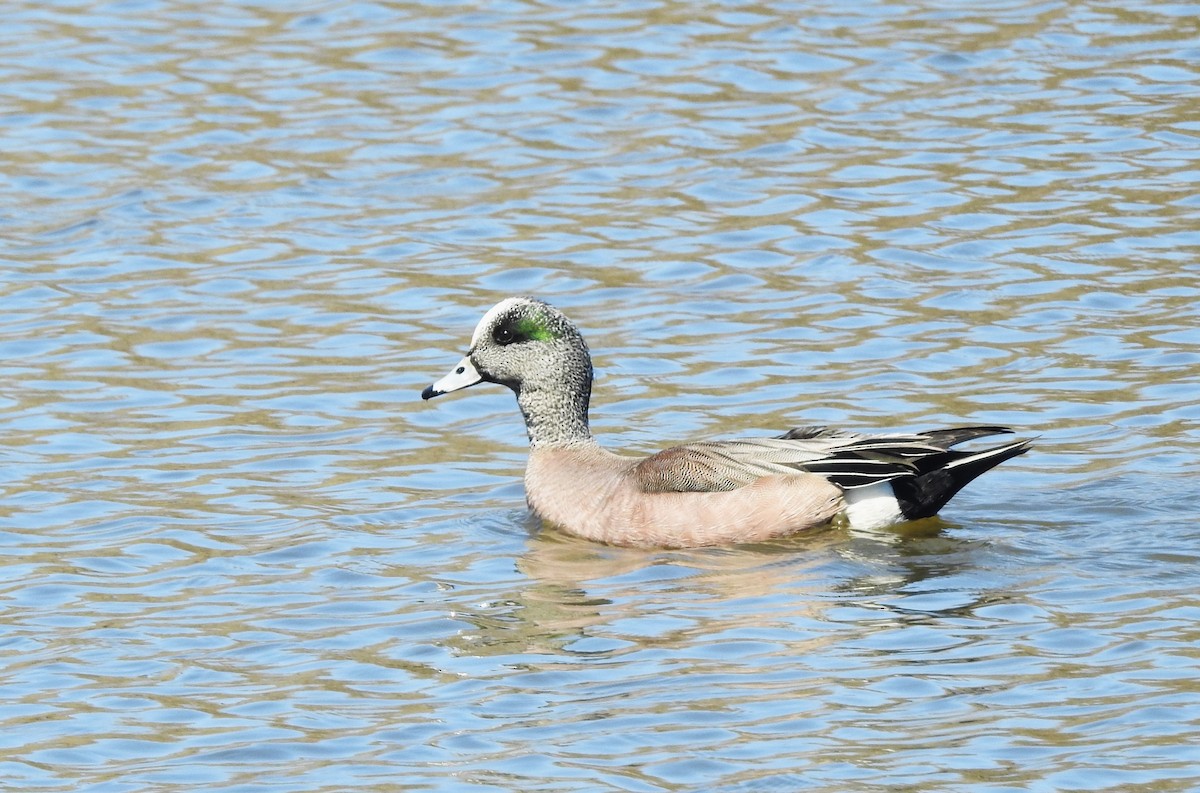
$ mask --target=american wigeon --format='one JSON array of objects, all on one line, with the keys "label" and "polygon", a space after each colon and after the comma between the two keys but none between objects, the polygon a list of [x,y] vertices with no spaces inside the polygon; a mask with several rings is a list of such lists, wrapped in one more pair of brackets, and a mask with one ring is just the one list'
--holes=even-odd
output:
[{"label": "american wigeon", "polygon": [[531,444],[525,480],[528,505],[541,519],[573,535],[614,545],[680,547],[742,543],[782,536],[825,524],[841,513],[853,526],[874,528],[935,515],[968,481],[1030,448],[1026,439],[975,451],[956,451],[949,448],[968,440],[1012,431],[994,426],[951,428],[908,434],[865,435],[817,427],[795,429],[776,437],[700,442],[671,447],[648,457],[621,456],[601,448],[590,433],[588,416],[593,370],[588,347],[576,326],[559,311],[541,300],[517,296],[500,301],[479,320],[466,355],[450,373],[422,391],[423,400],[485,382],[500,383],[515,392]]}]

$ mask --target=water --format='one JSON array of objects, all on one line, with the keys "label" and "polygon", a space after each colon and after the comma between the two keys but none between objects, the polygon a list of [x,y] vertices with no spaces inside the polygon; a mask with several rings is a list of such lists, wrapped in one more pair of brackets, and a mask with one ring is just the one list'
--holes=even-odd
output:
[{"label": "water", "polygon": [[[1200,782],[1198,450],[1200,446],[1198,7],[1155,3],[827,4],[557,4],[145,3],[9,3],[0,33],[0,427],[4,440],[0,482],[0,788],[43,791],[492,790],[498,791],[1193,790]],[[1034,451],[975,482],[936,520],[872,535],[833,529],[760,547],[660,552],[603,548],[538,530],[523,508],[524,435],[510,395],[495,387],[421,403],[418,392],[459,359],[479,314],[503,296],[531,292],[562,306],[584,328],[599,369],[592,424],[610,447],[649,451],[671,442],[820,423],[874,429],[1003,422],[1040,438]]]}]

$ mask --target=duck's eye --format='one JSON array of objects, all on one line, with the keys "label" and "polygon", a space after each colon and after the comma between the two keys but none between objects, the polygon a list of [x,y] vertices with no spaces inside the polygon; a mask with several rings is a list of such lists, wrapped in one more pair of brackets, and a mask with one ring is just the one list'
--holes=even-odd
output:
[{"label": "duck's eye", "polygon": [[498,327],[493,334],[493,338],[496,343],[503,345],[512,344],[516,339],[516,335],[512,329],[507,327]]}]

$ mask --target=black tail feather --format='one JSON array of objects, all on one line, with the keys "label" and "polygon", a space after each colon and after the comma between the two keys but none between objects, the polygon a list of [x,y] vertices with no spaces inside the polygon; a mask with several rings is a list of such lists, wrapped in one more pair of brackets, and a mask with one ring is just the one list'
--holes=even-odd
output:
[{"label": "black tail feather", "polygon": [[972,426],[926,431],[919,433],[920,437],[927,438],[933,445],[947,448],[972,439],[1002,434],[1012,434],[1013,430],[1009,428],[1000,426]]},{"label": "black tail feather", "polygon": [[[891,483],[902,513],[910,521],[934,515],[960,490],[975,478],[996,466],[1027,451],[1031,445],[1028,439],[974,452],[947,451],[942,455],[932,456],[921,461],[922,472],[916,476],[893,479]],[[921,433],[927,437],[935,438],[940,445],[952,445],[969,439],[1009,431],[999,427],[975,427]]]}]

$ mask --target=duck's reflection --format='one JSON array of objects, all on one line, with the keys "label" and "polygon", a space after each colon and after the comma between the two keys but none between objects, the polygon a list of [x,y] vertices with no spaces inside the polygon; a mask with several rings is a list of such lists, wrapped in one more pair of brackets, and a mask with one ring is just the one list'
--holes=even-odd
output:
[{"label": "duck's reflection", "polygon": [[[923,521],[888,531],[860,532],[839,525],[769,543],[723,548],[651,550],[603,546],[540,527],[530,518],[527,551],[515,563],[526,582],[505,599],[473,614],[459,614],[478,628],[472,636],[461,636],[460,649],[474,654],[618,652],[641,647],[693,644],[697,634],[718,635],[734,630],[794,631],[793,638],[836,641],[839,632],[829,626],[847,621],[841,614],[830,616],[830,609],[852,607],[890,614],[897,619],[936,617],[936,613],[903,607],[908,592],[930,590],[929,579],[956,577],[960,587],[963,572],[975,566],[987,544],[955,536],[939,518]],[[956,598],[946,615],[961,615],[994,598],[983,591],[969,591]]]}]

